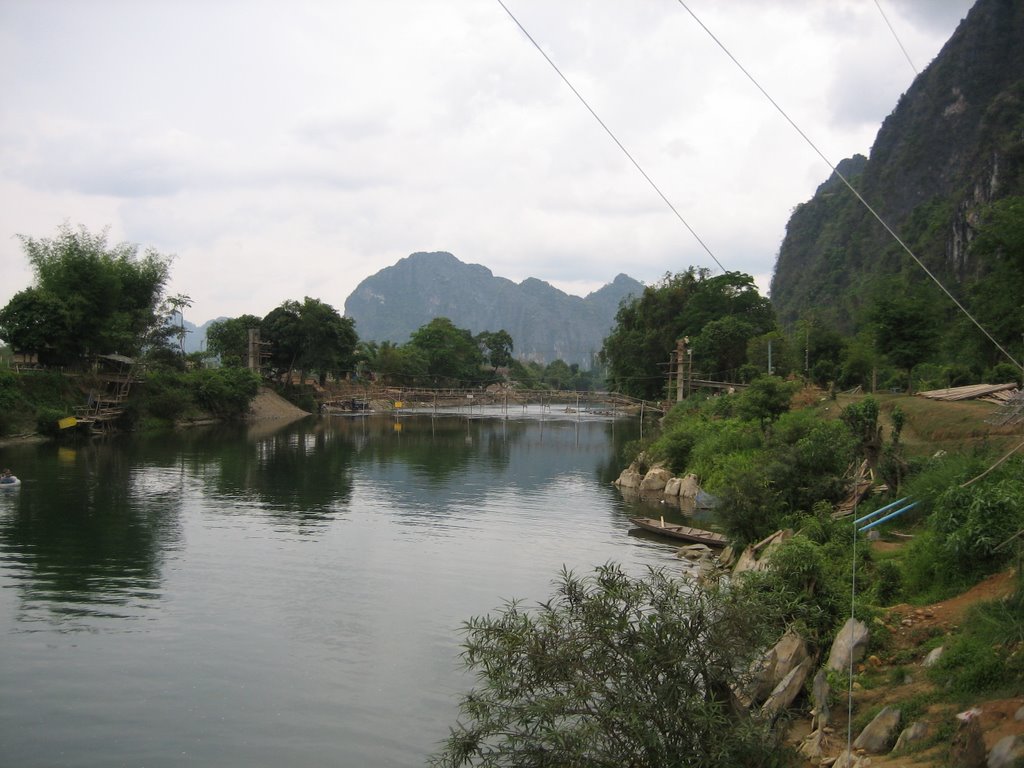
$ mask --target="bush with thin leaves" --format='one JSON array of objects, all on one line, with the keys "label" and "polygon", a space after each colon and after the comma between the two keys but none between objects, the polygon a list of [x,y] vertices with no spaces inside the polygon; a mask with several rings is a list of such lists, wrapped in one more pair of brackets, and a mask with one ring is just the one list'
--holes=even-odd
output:
[{"label": "bush with thin leaves", "polygon": [[465,624],[464,663],[477,674],[478,686],[463,697],[460,708],[464,719],[455,726],[432,766],[634,766],[773,766],[786,764],[786,755],[772,734],[769,723],[735,706],[731,693],[746,682],[752,659],[768,645],[770,623],[751,593],[724,589],[700,589],[655,569],[642,578],[632,578],[615,565],[604,565],[583,579],[563,570],[552,599],[530,610],[517,601],[508,602],[495,616],[473,618]]}]

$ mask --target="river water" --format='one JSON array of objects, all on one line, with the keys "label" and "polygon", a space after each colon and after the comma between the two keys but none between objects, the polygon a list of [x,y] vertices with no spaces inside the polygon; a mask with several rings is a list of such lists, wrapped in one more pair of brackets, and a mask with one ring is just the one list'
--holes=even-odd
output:
[{"label": "river water", "polygon": [[231,428],[197,429],[161,436],[124,436],[70,447],[48,444],[2,448],[0,460],[24,481],[20,489],[0,492],[0,765],[27,768],[138,766],[421,766],[454,722],[458,695],[473,683],[458,662],[461,621],[495,610],[507,599],[546,600],[563,565],[580,573],[611,560],[638,574],[649,565],[679,569],[672,544],[630,533],[631,508],[610,483],[622,467],[621,448],[639,435],[637,421],[423,416],[308,419],[288,424],[272,421]]}]

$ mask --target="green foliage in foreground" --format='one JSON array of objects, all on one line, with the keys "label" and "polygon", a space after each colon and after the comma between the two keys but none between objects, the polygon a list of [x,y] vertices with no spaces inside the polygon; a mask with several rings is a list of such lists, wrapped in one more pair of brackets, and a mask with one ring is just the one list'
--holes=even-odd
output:
[{"label": "green foliage in foreground", "polygon": [[465,624],[464,661],[478,676],[478,686],[461,699],[462,718],[433,762],[434,766],[632,766],[784,766],[785,754],[766,721],[732,707],[730,691],[743,686],[750,663],[772,640],[764,606],[751,591],[697,588],[655,570],[643,578],[632,578],[615,565],[605,565],[584,579],[563,571],[553,599],[530,610],[510,601],[494,616],[475,618]]}]

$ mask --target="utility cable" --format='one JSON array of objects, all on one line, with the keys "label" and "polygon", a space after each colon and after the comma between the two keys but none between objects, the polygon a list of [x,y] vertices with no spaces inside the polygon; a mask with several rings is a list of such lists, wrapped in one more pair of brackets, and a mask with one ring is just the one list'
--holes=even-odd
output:
[{"label": "utility cable", "polygon": [[910,56],[889,20],[878,0],[874,0],[875,5],[890,31],[915,75],[918,75],[919,73]]},{"label": "utility cable", "polygon": [[925,265],[912,250],[885,221],[807,135],[769,94],[741,63],[688,6],[684,0],[676,0],[761,93],[825,163],[829,166],[832,171],[853,194],[864,207],[925,273],[972,323],[1017,367],[1021,367],[1021,363],[1017,361],[961,303]]},{"label": "utility cable", "polygon": [[585,99],[506,5],[502,0],[496,0],[508,15],[589,112],[679,220],[723,272],[728,272],[709,247],[679,212],[667,197]]}]

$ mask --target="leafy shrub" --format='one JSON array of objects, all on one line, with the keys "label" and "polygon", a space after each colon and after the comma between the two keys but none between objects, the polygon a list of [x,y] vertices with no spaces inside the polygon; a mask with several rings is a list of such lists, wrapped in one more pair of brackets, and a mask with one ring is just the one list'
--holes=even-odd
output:
[{"label": "leafy shrub", "polygon": [[998,569],[1007,563],[1011,550],[1005,547],[1000,552],[996,548],[1024,527],[1024,481],[1019,478],[1004,478],[998,482],[980,483],[967,488],[955,487],[950,489],[938,499],[930,524],[940,537],[942,550],[946,556],[946,566],[954,568],[957,578],[967,583]]},{"label": "leafy shrub", "polygon": [[61,431],[57,422],[67,415],[63,410],[46,406],[37,409],[36,414],[36,431],[41,435],[49,437],[57,436]]},{"label": "leafy shrub", "polygon": [[463,660],[477,674],[478,685],[460,700],[461,716],[432,766],[539,765],[564,766],[600,765],[648,768],[683,765],[768,767],[787,764],[787,756],[765,719],[731,706],[732,692],[745,684],[752,660],[775,638],[766,631],[773,625],[770,609],[751,591],[696,589],[657,570],[634,580],[615,565],[605,565],[583,580],[564,571],[553,598],[530,610],[512,600],[495,615],[466,621]]},{"label": "leafy shrub", "polygon": [[193,373],[190,378],[194,381],[196,402],[203,409],[215,415],[225,417],[238,417],[244,415],[250,407],[253,399],[258,391],[260,380],[257,374],[247,369],[237,368],[223,368],[219,369],[204,369]]},{"label": "leafy shrub", "polygon": [[656,460],[666,462],[672,471],[677,474],[684,472],[688,467],[692,450],[697,441],[694,434],[684,429],[677,429],[661,436],[651,447],[651,455]]},{"label": "leafy shrub", "polygon": [[719,504],[715,507],[718,519],[736,546],[743,547],[759,541],[779,528],[783,513],[782,501],[770,484],[765,467],[751,466],[734,470],[730,473],[730,481],[717,490]]},{"label": "leafy shrub", "polygon": [[182,417],[191,405],[191,399],[186,390],[170,388],[153,393],[147,398],[146,409],[149,415],[161,420],[172,422]]},{"label": "leafy shrub", "polygon": [[889,560],[880,562],[876,565],[874,575],[874,590],[875,600],[881,605],[890,605],[900,598],[903,588],[903,575],[899,565]]}]

